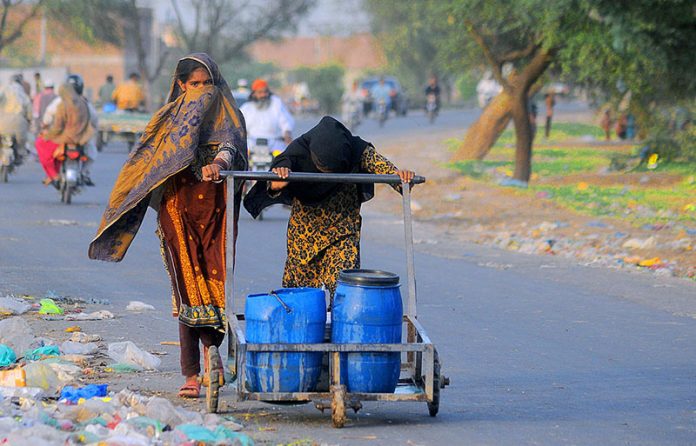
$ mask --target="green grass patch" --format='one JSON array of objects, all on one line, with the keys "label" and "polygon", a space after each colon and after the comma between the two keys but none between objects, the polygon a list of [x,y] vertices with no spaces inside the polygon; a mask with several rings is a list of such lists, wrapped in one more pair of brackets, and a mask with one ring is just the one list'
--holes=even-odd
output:
[{"label": "green grass patch", "polygon": [[669,222],[678,222],[691,226],[696,224],[696,212],[692,210],[686,210],[685,206],[695,201],[696,191],[696,184],[687,180],[677,185],[666,188],[654,188],[635,186],[599,186],[589,185],[586,189],[582,190],[575,185],[530,185],[529,193],[546,192],[550,199],[569,209],[573,210],[581,214],[602,217],[611,217],[624,219],[635,225],[648,224],[663,224]]},{"label": "green grass patch", "polygon": [[[537,143],[542,141],[547,144],[566,142],[570,140],[576,140],[589,137],[599,140],[603,140],[604,136],[603,130],[599,126],[590,124],[578,123],[553,123],[549,139],[542,139],[544,130],[543,120],[539,117],[537,131]],[[514,129],[506,129],[496,143],[496,146],[506,146],[515,144],[515,140]]]},{"label": "green grass patch", "polygon": [[[580,214],[601,217],[621,218],[637,226],[648,224],[681,223],[689,227],[696,227],[696,211],[692,210],[696,202],[696,165],[659,162],[656,169],[648,169],[645,163],[631,170],[635,182],[635,173],[649,175],[660,173],[679,175],[684,179],[680,183],[657,187],[653,185],[594,185],[591,179],[603,169],[609,168],[612,158],[617,156],[629,159],[636,165],[639,148],[628,152],[625,148],[584,145],[579,140],[577,146],[553,145],[553,141],[576,139],[589,135],[601,138],[601,132],[595,126],[580,124],[557,124],[549,141],[543,146],[533,150],[532,169],[533,175],[528,189],[520,189],[518,193],[535,195],[542,191],[551,200]],[[507,131],[484,160],[457,162],[449,165],[463,175],[484,181],[494,181],[512,175],[514,168],[514,135]],[[586,172],[589,184],[577,187],[582,177]],[[460,141],[452,139],[447,143],[453,149]],[[563,178],[569,175],[577,175],[571,184]],[[543,184],[538,183],[540,178],[544,180]]]}]

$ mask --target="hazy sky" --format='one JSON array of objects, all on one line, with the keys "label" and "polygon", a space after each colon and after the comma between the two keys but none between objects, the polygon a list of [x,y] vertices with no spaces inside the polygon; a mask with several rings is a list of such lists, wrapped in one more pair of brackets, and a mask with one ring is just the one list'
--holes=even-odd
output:
[{"label": "hazy sky", "polygon": [[[369,18],[362,8],[362,0],[317,0],[316,5],[300,25],[298,31],[298,35],[347,35],[352,33],[369,31]],[[159,21],[174,20],[175,16],[171,7],[171,0],[139,0],[140,5],[154,7]],[[182,12],[186,9],[187,0],[177,0]]]}]

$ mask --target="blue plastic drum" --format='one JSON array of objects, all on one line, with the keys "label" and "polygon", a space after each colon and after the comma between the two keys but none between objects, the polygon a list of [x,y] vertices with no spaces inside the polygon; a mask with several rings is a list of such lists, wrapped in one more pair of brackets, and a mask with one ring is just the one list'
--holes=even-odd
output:
[{"label": "blue plastic drum", "polygon": [[[326,320],[326,304],[324,291],[316,288],[289,288],[277,290],[268,294],[252,294],[247,297],[245,306],[247,343],[323,343]],[[249,389],[254,392],[306,392],[315,390],[320,375],[322,362],[322,353],[278,353],[248,352],[247,357],[247,380]]]},{"label": "blue plastic drum", "polygon": [[[340,273],[333,303],[332,316],[332,343],[400,343],[402,336],[402,324],[403,308],[399,285],[399,276],[389,272],[374,270],[345,270]],[[393,393],[398,382],[400,371],[400,352],[392,353],[349,353],[341,354],[341,383],[346,384],[349,392],[380,393]]]}]

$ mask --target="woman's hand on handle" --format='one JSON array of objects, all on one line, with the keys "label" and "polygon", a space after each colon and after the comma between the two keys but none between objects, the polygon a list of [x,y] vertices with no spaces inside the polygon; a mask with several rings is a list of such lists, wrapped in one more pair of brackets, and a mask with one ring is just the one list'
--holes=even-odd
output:
[{"label": "woman's hand on handle", "polygon": [[398,170],[396,173],[401,179],[403,183],[411,183],[411,182],[415,176],[415,172],[408,170]]},{"label": "woman's hand on handle", "polygon": [[202,167],[202,177],[203,181],[220,181],[220,175],[221,167],[216,164],[210,164]]},{"label": "woman's hand on handle", "polygon": [[[286,179],[291,171],[288,167],[274,167],[271,171],[277,175],[282,179]],[[288,185],[288,181],[270,181],[270,189],[276,191],[282,189]]]}]

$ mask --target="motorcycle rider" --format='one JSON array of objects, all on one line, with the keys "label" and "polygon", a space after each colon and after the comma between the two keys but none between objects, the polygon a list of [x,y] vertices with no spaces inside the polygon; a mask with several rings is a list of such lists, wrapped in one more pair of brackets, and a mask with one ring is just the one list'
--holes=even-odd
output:
[{"label": "motorcycle rider", "polygon": [[46,174],[46,178],[42,181],[44,185],[52,184],[56,187],[59,174],[59,164],[53,156],[53,154],[58,145],[53,142],[43,138],[43,132],[48,129],[43,125],[43,118],[50,104],[58,97],[55,91],[55,86],[52,80],[46,79],[44,83],[44,90],[35,96],[33,106],[33,115],[34,119],[33,123],[34,131],[37,136],[35,142],[36,151],[40,162]]},{"label": "motorcycle rider", "polygon": [[14,75],[9,83],[0,89],[0,135],[10,136],[14,138],[15,144],[15,165],[20,165],[24,156],[28,154],[26,147],[27,136],[30,126],[32,115],[32,103],[23,86],[21,75]]},{"label": "motorcycle rider", "polygon": [[269,148],[271,152],[276,151],[282,151],[292,140],[292,133],[295,123],[293,118],[280,98],[269,90],[268,83],[262,79],[257,79],[252,82],[250,99],[239,108],[245,119],[248,138],[248,146],[251,150],[256,144],[256,139],[263,138],[268,139]]},{"label": "motorcycle rider", "polygon": [[[89,135],[89,138],[76,142],[84,145],[84,153],[88,159],[83,163],[81,175],[83,183],[88,186],[95,186],[90,176],[90,169],[98,153],[94,139],[98,128],[98,119],[96,110],[89,100],[83,96],[84,86],[84,82],[81,76],[77,74],[72,74],[67,77],[66,84],[60,88],[72,88],[76,94],[79,101],[81,101],[77,106],[81,108],[83,103],[89,115],[89,129],[85,129],[80,138],[85,135]],[[43,136],[48,139],[53,139],[51,136],[61,129],[56,129],[54,125],[58,117],[58,112],[66,113],[67,108],[60,106],[63,100],[60,94],[48,107],[44,115],[43,122],[44,126],[51,130]],[[61,116],[60,119],[64,123],[75,117],[65,116]]]},{"label": "motorcycle rider", "polygon": [[354,80],[350,90],[345,92],[342,98],[342,118],[343,122],[350,130],[354,130],[360,122],[363,109],[363,101],[364,99],[359,84],[358,80]]},{"label": "motorcycle rider", "polygon": [[439,86],[437,77],[435,75],[431,75],[428,80],[428,84],[425,89],[426,102],[427,104],[427,99],[430,95],[434,95],[436,104],[435,111],[436,115],[439,111],[440,107],[440,101],[441,91]]},{"label": "motorcycle rider", "polygon": [[387,112],[391,107],[391,89],[385,82],[384,76],[381,76],[378,83],[372,88],[370,93],[374,103],[373,108],[375,110],[379,110],[378,105],[383,101],[385,105]]}]

